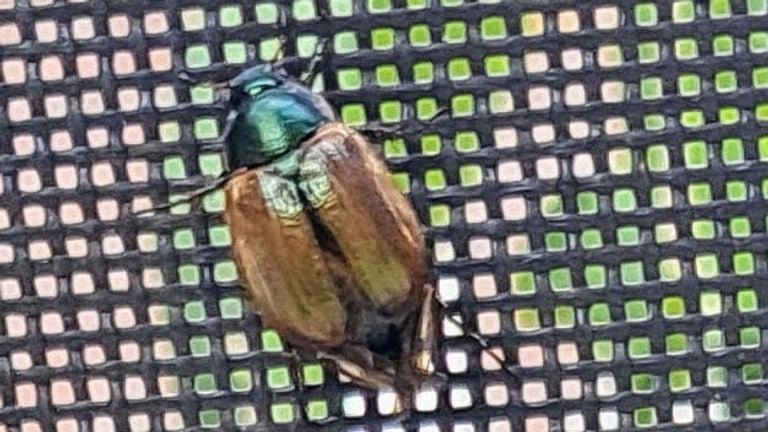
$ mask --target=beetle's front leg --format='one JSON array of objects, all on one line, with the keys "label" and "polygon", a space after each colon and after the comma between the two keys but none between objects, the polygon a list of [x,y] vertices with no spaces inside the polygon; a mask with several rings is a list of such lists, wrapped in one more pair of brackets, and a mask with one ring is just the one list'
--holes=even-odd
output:
[{"label": "beetle's front leg", "polygon": [[418,318],[411,347],[409,359],[410,365],[415,372],[424,375],[434,375],[435,369],[437,348],[436,341],[436,323],[437,319],[434,295],[434,287],[430,284],[425,285],[425,293]]}]

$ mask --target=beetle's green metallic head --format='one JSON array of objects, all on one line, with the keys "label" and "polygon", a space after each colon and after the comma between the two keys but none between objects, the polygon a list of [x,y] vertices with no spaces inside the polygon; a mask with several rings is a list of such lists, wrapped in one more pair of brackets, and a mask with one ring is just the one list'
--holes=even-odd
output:
[{"label": "beetle's green metallic head", "polygon": [[307,136],[311,135],[322,124],[335,120],[335,114],[326,101],[289,76],[282,70],[278,70],[267,64],[254,66],[244,71],[229,82],[232,106],[238,112],[226,141],[226,147],[231,171],[241,167],[254,167],[269,163],[285,155],[298,148]]}]

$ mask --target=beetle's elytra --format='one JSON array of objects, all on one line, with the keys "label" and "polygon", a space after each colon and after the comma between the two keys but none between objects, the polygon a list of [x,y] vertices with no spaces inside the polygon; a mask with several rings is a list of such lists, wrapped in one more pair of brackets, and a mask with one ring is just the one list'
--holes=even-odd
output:
[{"label": "beetle's elytra", "polygon": [[264,325],[275,329],[293,346],[316,351],[322,357],[331,360],[357,384],[370,388],[405,385],[419,375],[432,374],[435,337],[435,308],[419,221],[407,198],[394,187],[386,167],[363,135],[339,123],[329,103],[289,76],[266,65],[248,69],[230,82],[231,102],[236,113],[225,144],[232,174],[225,186],[226,203],[225,220],[230,227],[234,257],[241,280]]}]

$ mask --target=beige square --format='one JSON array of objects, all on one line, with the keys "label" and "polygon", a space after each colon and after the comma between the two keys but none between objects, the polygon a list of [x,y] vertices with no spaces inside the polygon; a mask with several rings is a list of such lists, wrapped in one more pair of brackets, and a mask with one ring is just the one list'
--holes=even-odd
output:
[{"label": "beige square", "polygon": [[144,382],[142,376],[127,376],[124,383],[123,390],[125,398],[129,401],[135,401],[147,398],[146,397],[146,390]]},{"label": "beige square", "polygon": [[44,19],[36,21],[34,27],[37,40],[40,43],[48,43],[55,42],[58,38],[58,31],[57,24],[55,21],[48,19]]},{"label": "beige square", "polygon": [[[124,341],[119,344],[120,360],[129,363],[133,363],[138,362],[141,358],[141,349],[139,345],[135,342],[131,341]],[[141,377],[136,379],[141,380]]]},{"label": "beige square", "polygon": [[129,124],[124,127],[122,133],[122,140],[123,144],[129,146],[136,145],[140,145],[145,143],[145,134],[141,124]]},{"label": "beige square", "polygon": [[135,159],[126,161],[126,171],[129,181],[136,183],[145,182],[149,181],[149,165],[145,159]]},{"label": "beige square", "polygon": [[0,23],[0,46],[16,45],[21,43],[21,33],[16,23],[8,22]]},{"label": "beige square", "polygon": [[95,31],[92,18],[88,16],[80,16],[72,18],[71,27],[72,35],[73,39],[78,40],[85,40],[90,39],[95,37]]},{"label": "beige square", "polygon": [[84,217],[82,209],[79,203],[73,202],[65,202],[60,206],[59,213],[59,217],[64,225],[69,225],[81,223],[84,221]]},{"label": "beige square", "polygon": [[67,97],[62,94],[53,94],[44,96],[44,105],[45,115],[49,118],[62,118],[66,116],[68,112],[68,108]]},{"label": "beige square", "polygon": [[157,108],[170,108],[176,106],[178,102],[177,101],[176,94],[173,86],[166,84],[157,86],[154,90],[153,95],[153,105]]},{"label": "beige square", "polygon": [[25,226],[34,228],[43,226],[46,221],[46,209],[39,205],[34,204],[32,205],[28,205],[23,207],[22,212],[24,224]]},{"label": "beige square", "polygon": [[59,130],[51,133],[49,140],[50,149],[55,152],[62,152],[70,150],[73,148],[72,139],[69,131],[63,130]]},{"label": "beige square", "polygon": [[530,74],[543,73],[547,71],[550,67],[549,63],[549,59],[546,51],[536,51],[532,52],[524,53],[523,60],[526,73]]},{"label": "beige square", "polygon": [[517,256],[526,254],[530,252],[530,240],[528,234],[524,233],[519,233],[517,234],[511,234],[507,236],[506,242],[506,246],[508,255],[513,256]]},{"label": "beige square", "polygon": [[109,143],[109,132],[106,128],[102,127],[92,127],[87,129],[86,134],[86,139],[90,148],[102,148],[106,147]]},{"label": "beige square", "polygon": [[71,289],[73,294],[77,295],[81,295],[90,294],[94,292],[94,283],[92,275],[87,272],[79,271],[73,273],[71,277]]},{"label": "beige square", "polygon": [[134,73],[136,70],[136,64],[134,56],[131,51],[123,50],[114,52],[112,60],[112,68],[115,75],[120,76],[128,75]]},{"label": "beige square", "polygon": [[140,106],[141,97],[139,92],[136,87],[126,87],[118,89],[117,93],[118,105],[120,110],[124,112],[129,112],[138,110]]},{"label": "beige square", "polygon": [[31,369],[34,365],[31,355],[26,351],[15,351],[10,354],[11,367],[15,370],[27,370]]},{"label": "beige square", "polygon": [[595,8],[593,16],[595,28],[602,30],[612,30],[618,28],[621,18],[621,13],[616,5],[604,5]]},{"label": "beige square", "polygon": [[184,420],[182,414],[177,411],[172,411],[168,412],[165,412],[163,416],[163,424],[164,430],[169,431],[180,431],[184,430],[185,426]]},{"label": "beige square", "polygon": [[130,22],[128,16],[124,14],[116,14],[108,17],[108,27],[110,36],[117,38],[127,37],[130,33]]},{"label": "beige square", "polygon": [[575,364],[579,362],[579,357],[577,345],[573,342],[560,342],[557,346],[557,358],[559,363],[563,365],[571,365]]},{"label": "beige square", "polygon": [[87,379],[87,391],[90,401],[94,403],[105,403],[110,401],[111,397],[111,389],[109,380],[103,377],[96,377]]},{"label": "beige square", "polygon": [[117,255],[123,253],[125,251],[122,239],[117,235],[106,235],[102,240],[102,250],[103,254],[107,256],[112,255]]},{"label": "beige square", "polygon": [[171,49],[168,47],[160,47],[156,48],[150,49],[148,54],[149,58],[149,63],[151,70],[159,72],[168,71],[172,69],[173,55]]},{"label": "beige square", "polygon": [[545,123],[534,125],[531,129],[531,135],[534,142],[538,144],[545,144],[550,143],[554,141],[556,137],[555,129],[553,125],[549,123]]},{"label": "beige square", "polygon": [[126,329],[134,327],[136,324],[136,320],[134,312],[130,307],[119,307],[114,310],[113,316],[113,320],[116,328],[121,329]]},{"label": "beige square", "polygon": [[502,382],[492,383],[486,385],[484,391],[484,398],[486,405],[493,407],[499,407],[506,406],[509,402],[509,390],[506,384]]},{"label": "beige square", "polygon": [[49,367],[54,368],[58,368],[65,367],[69,365],[69,351],[65,348],[50,348],[45,351],[46,362]]},{"label": "beige square", "polygon": [[511,183],[521,181],[523,178],[523,172],[521,164],[516,160],[501,160],[497,166],[497,178],[500,183]]},{"label": "beige square", "polygon": [[160,376],[157,378],[159,394],[163,397],[177,397],[180,393],[180,385],[178,377],[174,376]]},{"label": "beige square", "polygon": [[464,207],[464,211],[465,219],[468,224],[472,224],[481,223],[487,221],[488,217],[487,212],[487,207],[484,201],[480,200],[473,200],[466,203]]},{"label": "beige square", "polygon": [[0,0],[0,10],[10,10],[14,9],[16,3],[15,0]]},{"label": "beige square", "polygon": [[489,238],[485,237],[478,236],[476,237],[470,238],[468,246],[470,258],[475,259],[487,259],[491,257],[493,253],[492,244]]},{"label": "beige square", "polygon": [[518,361],[521,367],[526,368],[536,368],[543,367],[544,363],[544,351],[540,345],[525,345],[518,348]]},{"label": "beige square", "polygon": [[569,122],[568,127],[569,134],[571,138],[578,139],[582,139],[586,138],[590,136],[590,125],[586,121],[580,120],[574,120]]},{"label": "beige square", "polygon": [[161,270],[157,268],[144,268],[142,272],[141,282],[143,287],[147,289],[154,289],[163,287],[165,284],[163,274]]},{"label": "beige square", "polygon": [[443,276],[438,279],[438,295],[440,299],[444,302],[453,302],[459,299],[461,291],[461,287],[458,278],[454,277],[449,277]]},{"label": "beige square", "polygon": [[14,123],[26,121],[32,118],[32,113],[30,105],[26,98],[22,97],[13,97],[8,99],[7,106],[7,115],[9,120]]},{"label": "beige square", "polygon": [[525,381],[522,385],[521,393],[522,399],[525,404],[539,404],[547,401],[548,397],[548,394],[545,381],[536,379],[534,380]]},{"label": "beige square", "polygon": [[569,106],[578,106],[586,104],[587,98],[586,91],[582,83],[571,83],[565,86],[564,93],[564,103]]},{"label": "beige square", "polygon": [[603,68],[611,68],[621,66],[623,63],[623,54],[620,45],[604,45],[599,47],[598,46],[597,57],[598,65]]},{"label": "beige square", "polygon": [[112,419],[109,415],[95,415],[92,422],[92,430],[95,432],[116,432],[114,421]]},{"label": "beige square", "polygon": [[120,292],[127,291],[130,287],[130,280],[128,276],[128,272],[123,269],[113,269],[108,272],[108,277],[109,289],[112,291],[116,291]]},{"label": "beige square", "polygon": [[106,354],[104,349],[101,345],[95,344],[89,344],[84,347],[82,355],[83,361],[85,364],[90,366],[102,364],[106,362]]},{"label": "beige square", "polygon": [[76,71],[79,78],[86,79],[95,78],[99,76],[100,72],[100,64],[98,55],[94,53],[79,53],[76,58]]},{"label": "beige square", "polygon": [[549,87],[545,86],[531,86],[528,91],[528,105],[529,109],[534,110],[545,110],[550,108],[551,104],[551,92]]},{"label": "beige square", "polygon": [[72,384],[69,380],[61,379],[55,379],[51,381],[50,391],[52,404],[55,406],[69,405],[74,403],[76,399]]},{"label": "beige square", "polygon": [[26,67],[26,62],[20,58],[7,58],[2,60],[1,69],[3,81],[7,84],[20,84],[25,82],[27,78]]},{"label": "beige square", "polygon": [[100,317],[98,311],[93,309],[84,310],[78,311],[77,316],[77,320],[80,331],[89,332],[98,331],[100,327]]},{"label": "beige square", "polygon": [[450,373],[455,374],[465,373],[468,368],[468,360],[466,352],[461,350],[453,349],[449,349],[446,353],[445,357],[445,361],[446,367]]},{"label": "beige square", "polygon": [[580,400],[583,396],[582,383],[580,377],[565,377],[561,382],[561,388],[560,392],[561,394],[561,398],[565,400]]},{"label": "beige square", "polygon": [[15,405],[20,408],[31,408],[37,406],[37,389],[34,383],[27,382],[16,383],[15,390]]},{"label": "beige square", "polygon": [[81,109],[84,115],[94,115],[98,114],[103,113],[105,109],[104,102],[102,96],[101,91],[97,90],[86,90],[81,95]]},{"label": "beige square", "polygon": [[64,69],[61,60],[58,56],[46,56],[41,59],[39,67],[39,74],[42,80],[47,81],[52,81],[64,79]]},{"label": "beige square", "polygon": [[501,320],[499,312],[496,310],[489,310],[478,312],[476,317],[477,323],[477,327],[480,333],[484,335],[498,335],[501,331]]},{"label": "beige square", "polygon": [[559,160],[555,157],[544,157],[536,160],[536,167],[537,177],[541,180],[554,180],[560,178],[560,171]]},{"label": "beige square", "polygon": [[147,34],[160,34],[164,33],[169,30],[167,17],[163,11],[157,10],[159,11],[149,11],[145,13],[143,22],[144,32]]},{"label": "beige square", "polygon": [[595,167],[593,158],[590,153],[582,152],[574,155],[572,162],[572,172],[576,178],[586,178],[595,175]]},{"label": "beige square", "polygon": [[12,263],[15,259],[15,252],[14,248],[11,244],[5,243],[0,243],[0,263],[5,264]]},{"label": "beige square", "polygon": [[67,252],[68,256],[72,258],[83,258],[89,255],[88,244],[86,238],[77,236],[68,236],[65,241],[65,245]]},{"label": "beige square", "polygon": [[42,188],[42,181],[40,177],[38,172],[33,168],[22,168],[17,173],[17,186],[20,191],[25,192],[39,192]]},{"label": "beige square", "polygon": [[513,127],[505,127],[499,128],[493,130],[494,136],[494,143],[497,148],[512,148],[516,147],[518,143],[518,139],[517,130]]},{"label": "beige square", "polygon": [[619,103],[625,101],[625,87],[623,81],[617,80],[607,80],[602,83],[600,88],[601,92],[601,97],[604,103]]},{"label": "beige square", "polygon": [[525,219],[527,216],[527,204],[525,198],[521,196],[511,196],[509,197],[505,197],[501,199],[501,209],[504,220],[516,221]]},{"label": "beige square", "polygon": [[162,361],[170,360],[176,358],[176,351],[172,341],[169,339],[160,339],[153,342],[153,355],[155,360]]},{"label": "beige square", "polygon": [[481,365],[482,369],[488,371],[499,370],[502,368],[502,364],[499,363],[499,358],[503,363],[506,357],[503,350],[499,347],[490,347],[490,348],[483,350],[481,356]]},{"label": "beige square", "polygon": [[22,297],[21,287],[18,280],[14,278],[7,277],[0,280],[0,300],[16,300]]},{"label": "beige square", "polygon": [[92,166],[90,175],[92,184],[98,187],[104,187],[115,183],[115,177],[113,168],[109,162],[103,161],[101,162],[95,162]]},{"label": "beige square", "polygon": [[41,313],[40,320],[40,328],[42,333],[48,335],[64,333],[64,322],[60,313],[52,311]]},{"label": "beige square", "polygon": [[561,63],[564,69],[570,71],[574,71],[581,70],[584,66],[584,57],[582,52],[580,48],[570,48],[564,49],[561,53]]},{"label": "beige square", "polygon": [[577,10],[570,9],[572,10],[563,10],[558,12],[557,17],[557,27],[560,33],[571,33],[578,32],[581,28],[581,24],[579,15]]},{"label": "beige square", "polygon": [[143,413],[130,414],[128,418],[129,427],[131,432],[149,432],[151,428],[150,420],[148,415]]}]

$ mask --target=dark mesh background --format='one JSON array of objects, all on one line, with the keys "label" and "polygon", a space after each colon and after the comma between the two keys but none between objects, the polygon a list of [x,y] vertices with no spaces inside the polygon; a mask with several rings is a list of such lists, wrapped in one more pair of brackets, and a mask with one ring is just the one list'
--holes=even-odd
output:
[{"label": "dark mesh background", "polygon": [[[100,1],[0,0],[0,431],[73,431],[250,430],[453,431],[720,430],[765,430],[765,416],[766,238],[765,199],[768,195],[768,101],[768,25],[766,0],[600,2],[468,0]],[[285,49],[297,71],[311,55],[317,38],[330,38],[334,51],[322,73],[328,97],[348,123],[404,123],[404,130],[381,147],[401,187],[410,193],[428,230],[440,295],[455,315],[501,350],[519,379],[501,371],[472,339],[445,322],[440,370],[450,378],[442,389],[421,391],[411,416],[380,416],[377,396],[344,384],[312,363],[296,367],[277,353],[284,348],[275,333],[260,330],[254,313],[242,299],[221,218],[222,194],[213,194],[200,204],[137,220],[130,212],[200,187],[223,169],[218,137],[226,117],[226,102],[215,100],[209,89],[177,78],[182,70],[201,82],[231,77],[248,64],[274,58],[278,35],[287,35]],[[438,107],[448,107],[452,115],[425,124]],[[313,422],[338,418],[322,427]]]}]

